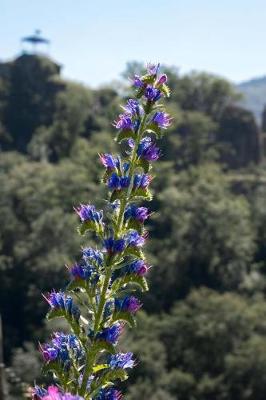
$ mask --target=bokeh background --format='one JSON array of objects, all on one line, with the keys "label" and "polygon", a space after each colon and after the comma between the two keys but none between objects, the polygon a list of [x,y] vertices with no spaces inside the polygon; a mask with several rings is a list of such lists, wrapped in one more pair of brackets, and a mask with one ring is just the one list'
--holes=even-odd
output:
[{"label": "bokeh background", "polygon": [[264,46],[266,35],[266,1],[154,0],[128,2],[117,0],[51,0],[30,2],[21,0],[1,0],[0,26],[0,309],[3,325],[3,336],[0,340],[0,375],[4,372],[5,400],[21,400],[29,383],[43,381],[37,342],[46,340],[53,327],[45,321],[46,305],[40,293],[64,286],[67,278],[64,264],[74,262],[82,243],[76,232],[77,221],[72,208],[80,202],[100,202],[106,190],[99,184],[102,172],[97,153],[115,150],[114,131],[111,123],[119,112],[119,105],[130,93],[128,77],[141,71],[147,61],[161,62],[163,70],[168,74],[172,95],[166,106],[174,118],[172,127],[162,142],[162,156],[156,167],[156,177],[153,187],[156,194],[150,206],[155,213],[149,224],[150,238],[148,259],[153,266],[149,276],[151,291],[142,298],[144,306],[139,318],[138,329],[127,333],[122,346],[135,352],[139,361],[124,390],[127,400],[264,400],[266,384],[266,163],[266,54]]}]

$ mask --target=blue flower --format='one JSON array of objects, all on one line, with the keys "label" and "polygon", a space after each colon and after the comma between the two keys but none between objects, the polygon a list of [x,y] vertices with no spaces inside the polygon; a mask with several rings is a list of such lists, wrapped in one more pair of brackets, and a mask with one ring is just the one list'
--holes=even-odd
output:
[{"label": "blue flower", "polygon": [[123,330],[123,325],[119,323],[116,323],[111,326],[112,327],[105,328],[100,332],[97,334],[96,338],[99,340],[103,340],[107,342],[112,344],[116,344]]},{"label": "blue flower", "polygon": [[152,102],[155,102],[161,98],[162,94],[160,90],[156,88],[155,88],[151,85],[147,85],[146,89],[145,90],[144,95],[147,99],[148,100]]},{"label": "blue flower", "polygon": [[138,147],[137,151],[137,155],[142,158],[148,161],[157,161],[160,155],[160,150],[154,143],[151,138],[147,136],[142,139]]},{"label": "blue flower", "polygon": [[143,188],[143,189],[147,188],[149,184],[151,181],[152,177],[150,175],[146,174],[135,174],[134,176],[133,185],[134,189]]},{"label": "blue flower", "polygon": [[127,246],[134,247],[139,247],[143,246],[145,242],[146,236],[142,236],[135,230],[130,230],[124,237],[124,239]]},{"label": "blue flower", "polygon": [[32,391],[33,400],[37,400],[41,399],[48,394],[47,390],[43,388],[36,385],[35,386]]},{"label": "blue flower", "polygon": [[120,391],[119,391],[114,388],[104,388],[106,389],[101,389],[98,395],[95,400],[120,400],[122,399],[122,395]]},{"label": "blue flower", "polygon": [[101,163],[105,166],[103,167],[105,167],[110,170],[115,170],[113,169],[119,168],[120,164],[120,160],[119,157],[116,156],[116,157],[111,154],[107,154],[101,154],[99,155]]},{"label": "blue flower", "polygon": [[124,239],[115,239],[112,237],[110,237],[104,240],[104,247],[109,254],[113,254],[120,253],[125,249],[126,243]]},{"label": "blue flower", "polygon": [[80,316],[80,312],[78,308],[73,302],[73,300],[71,296],[67,296],[64,292],[61,291],[57,292],[53,291],[48,295],[47,299],[44,295],[44,297],[47,301],[53,310],[54,309],[60,309],[67,312],[67,313],[71,315],[77,320],[78,320]]},{"label": "blue flower", "polygon": [[133,116],[139,116],[143,114],[143,109],[138,100],[134,99],[129,99],[124,107],[123,107],[127,114],[129,114]]},{"label": "blue flower", "polygon": [[166,129],[171,125],[172,119],[167,113],[163,112],[156,112],[152,118],[152,122],[156,124],[159,128]]},{"label": "blue flower", "polygon": [[108,363],[111,369],[122,368],[124,369],[129,368],[133,368],[133,367],[135,363],[133,359],[132,360],[133,354],[132,352],[128,352],[126,353],[119,353],[110,356],[109,363]]},{"label": "blue flower", "polygon": [[109,189],[116,190],[121,190],[121,189],[129,187],[130,182],[130,178],[127,176],[120,177],[115,173],[113,173],[109,178],[107,182]]},{"label": "blue flower", "polygon": [[40,345],[40,349],[44,359],[46,362],[57,361],[61,363],[66,367],[70,367],[70,352],[76,359],[80,358],[84,356],[84,352],[76,336],[72,334],[65,334],[61,332],[56,332],[53,337],[50,343],[47,343],[41,346]]},{"label": "blue flower", "polygon": [[69,270],[72,279],[79,279],[86,280],[90,278],[95,272],[95,270],[91,265],[87,264],[80,264],[76,263],[70,267]]},{"label": "blue flower", "polygon": [[135,274],[140,276],[144,276],[147,272],[149,268],[145,262],[146,261],[140,260],[136,260],[134,261],[125,267],[124,271],[126,272],[124,273]]},{"label": "blue flower", "polygon": [[112,315],[114,308],[114,301],[112,300],[108,300],[105,305],[104,310],[104,318],[106,319]]},{"label": "blue flower", "polygon": [[80,206],[76,208],[74,208],[76,212],[79,216],[82,222],[88,221],[92,221],[96,223],[100,223],[102,221],[103,215],[102,211],[98,212],[95,207],[94,205],[88,205],[80,204]]},{"label": "blue flower", "polygon": [[98,266],[102,266],[104,257],[102,252],[98,250],[88,247],[87,248],[83,248],[82,251],[83,259],[86,261],[90,260],[92,262]]},{"label": "blue flower", "polygon": [[134,127],[134,123],[131,115],[126,113],[124,114],[120,114],[118,118],[114,123],[115,128],[121,130],[132,130]]},{"label": "blue flower", "polygon": [[145,85],[144,84],[142,81],[140,76],[136,75],[135,74],[133,82],[133,86],[135,86],[137,88],[141,88]]},{"label": "blue flower", "polygon": [[128,205],[125,211],[125,212],[124,216],[125,220],[132,219],[136,220],[142,223],[149,217],[149,211],[147,207],[137,207],[136,205],[132,204],[133,205]]},{"label": "blue flower", "polygon": [[116,311],[128,312],[132,313],[136,313],[141,307],[142,306],[140,302],[136,297],[132,296],[126,296],[125,298],[121,299],[119,298],[115,299],[115,307]]}]

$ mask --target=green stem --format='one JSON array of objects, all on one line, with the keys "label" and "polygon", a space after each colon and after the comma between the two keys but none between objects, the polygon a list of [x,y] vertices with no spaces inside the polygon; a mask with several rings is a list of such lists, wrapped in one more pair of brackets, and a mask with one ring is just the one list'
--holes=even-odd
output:
[{"label": "green stem", "polygon": [[137,157],[137,150],[143,135],[147,118],[149,113],[145,113],[141,122],[138,132],[134,147],[131,156],[130,167],[129,172],[130,182],[128,190],[125,197],[122,198],[116,227],[116,236],[118,237],[121,231],[123,224],[123,219],[126,206],[129,199],[132,188],[133,179],[133,175],[135,170],[135,165]]},{"label": "green stem", "polygon": [[[94,328],[94,335],[96,335],[98,331],[101,321],[104,308],[106,299],[106,295],[108,288],[112,272],[111,266],[107,266],[107,270],[104,281],[99,304],[97,312],[95,317]],[[80,391],[80,395],[83,396],[85,395],[87,384],[88,379],[92,372],[94,363],[95,361],[96,353],[88,351],[87,354],[86,364],[84,372]]]},{"label": "green stem", "polygon": [[85,372],[84,370],[83,377],[81,387],[79,393],[83,398],[86,392],[88,379],[92,372],[95,359],[95,352],[92,352],[88,351],[87,354]]},{"label": "green stem", "polygon": [[105,305],[106,297],[106,295],[108,288],[112,272],[112,270],[111,265],[107,267],[107,270],[104,281],[98,309],[97,313],[95,317],[94,330],[94,334],[96,334],[99,328],[101,322],[103,310]]},{"label": "green stem", "polygon": [[[143,134],[145,130],[146,121],[148,116],[149,112],[145,112],[140,125],[134,147],[132,152],[129,173],[130,180],[130,184],[128,190],[126,194],[121,200],[119,212],[116,225],[115,234],[116,238],[120,236],[123,225],[124,219],[124,212],[132,190],[133,179],[133,175],[135,170],[135,165],[137,158],[137,150]],[[102,316],[106,300],[106,296],[112,273],[112,264],[106,266],[106,273],[102,289],[100,296],[100,300],[97,312],[95,316],[94,329],[94,338],[97,333],[100,326],[102,320]],[[88,379],[93,370],[93,367],[97,353],[88,350],[85,368],[82,381],[81,388],[79,393],[82,397],[85,395],[87,384]]]}]

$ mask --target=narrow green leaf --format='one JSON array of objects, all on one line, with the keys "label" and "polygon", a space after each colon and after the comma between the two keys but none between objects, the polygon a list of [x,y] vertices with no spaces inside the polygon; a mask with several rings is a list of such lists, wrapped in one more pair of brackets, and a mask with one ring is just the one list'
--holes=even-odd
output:
[{"label": "narrow green leaf", "polygon": [[103,340],[98,340],[93,344],[92,351],[95,351],[93,352],[98,353],[102,351],[106,351],[112,354],[115,354],[115,349],[113,345]]},{"label": "narrow green leaf", "polygon": [[124,190],[114,190],[112,193],[110,198],[110,202],[113,202],[118,199],[122,199],[120,198],[122,197],[124,192],[122,191]]},{"label": "narrow green leaf", "polygon": [[124,254],[126,256],[134,256],[141,259],[145,259],[145,258],[144,254],[140,248],[136,247],[133,247],[129,246],[125,249]]},{"label": "narrow green leaf", "polygon": [[138,231],[139,234],[142,234],[144,230],[144,227],[142,223],[136,220],[132,219],[130,219],[127,224],[127,228],[129,229],[133,229]]},{"label": "narrow green leaf", "polygon": [[88,230],[93,230],[93,231],[97,230],[97,226],[95,222],[91,221],[87,221],[83,222],[78,228],[78,232],[83,236]]},{"label": "narrow green leaf", "polygon": [[169,85],[163,84],[160,89],[165,96],[166,97],[170,97],[171,91],[169,87],[167,86]]},{"label": "narrow green leaf", "polygon": [[132,138],[133,139],[137,138],[136,137],[136,135],[134,131],[132,130],[122,130],[118,132],[116,139],[117,142],[120,143],[124,140]]},{"label": "narrow green leaf", "polygon": [[134,274],[128,274],[124,276],[116,279],[113,283],[112,287],[112,291],[117,291],[122,288],[126,285],[135,285],[142,291],[148,291],[148,286],[147,281],[145,277]]},{"label": "narrow green leaf", "polygon": [[131,195],[131,199],[143,199],[147,201],[151,201],[152,199],[152,195],[148,188],[138,188],[133,190]]},{"label": "narrow green leaf", "polygon": [[150,169],[151,165],[150,165],[149,161],[148,161],[144,159],[139,159],[137,162],[137,166],[141,167],[143,169],[144,173],[148,173]]},{"label": "narrow green leaf", "polygon": [[121,312],[116,312],[113,314],[112,321],[114,322],[119,321],[123,321],[125,322],[132,328],[136,326],[136,322],[134,317],[133,316],[130,312],[125,312],[119,311]]},{"label": "narrow green leaf", "polygon": [[47,314],[46,318],[49,320],[56,318],[65,317],[66,317],[66,313],[65,310],[61,309],[56,309],[54,308],[50,310]]},{"label": "narrow green leaf", "polygon": [[108,364],[98,364],[100,365],[95,365],[97,366],[93,367],[93,373],[96,373],[104,369],[108,368]]},{"label": "narrow green leaf", "polygon": [[67,290],[70,291],[72,291],[79,288],[86,289],[87,287],[87,282],[85,280],[81,279],[74,279],[76,280],[72,280],[67,286]]}]

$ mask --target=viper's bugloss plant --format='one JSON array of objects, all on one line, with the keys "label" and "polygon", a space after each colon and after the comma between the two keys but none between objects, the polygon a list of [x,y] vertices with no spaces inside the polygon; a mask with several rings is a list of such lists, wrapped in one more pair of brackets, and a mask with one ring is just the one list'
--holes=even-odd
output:
[{"label": "viper's bugloss plant", "polygon": [[135,98],[128,100],[122,112],[113,124],[118,131],[116,138],[118,143],[125,142],[125,150],[122,155],[100,154],[100,161],[105,169],[103,180],[109,191],[108,205],[105,213],[96,209],[92,204],[81,204],[74,209],[80,219],[79,234],[84,235],[91,230],[99,240],[98,248],[87,247],[82,249],[81,259],[69,267],[69,283],[64,291],[52,291],[44,296],[49,306],[48,319],[60,317],[66,320],[70,328],[71,334],[55,332],[48,343],[40,344],[40,349],[44,362],[44,373],[52,372],[56,384],[47,389],[36,386],[33,390],[33,400],[115,400],[122,399],[122,393],[113,386],[119,381],[127,380],[127,370],[135,366],[135,358],[131,352],[122,353],[117,350],[117,344],[126,325],[135,326],[135,314],[141,307],[141,303],[137,296],[138,290],[145,292],[148,288],[145,276],[150,268],[146,262],[143,250],[148,235],[143,225],[151,214],[148,208],[138,204],[153,199],[150,190],[152,164],[160,157],[160,150],[156,143],[163,135],[172,120],[159,101],[164,97],[168,97],[167,76],[159,73],[159,65],[148,65],[147,72],[144,76],[135,76],[133,83],[136,93]]}]

